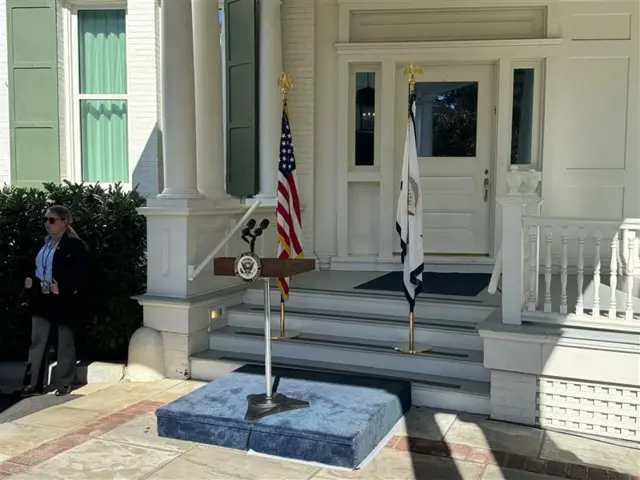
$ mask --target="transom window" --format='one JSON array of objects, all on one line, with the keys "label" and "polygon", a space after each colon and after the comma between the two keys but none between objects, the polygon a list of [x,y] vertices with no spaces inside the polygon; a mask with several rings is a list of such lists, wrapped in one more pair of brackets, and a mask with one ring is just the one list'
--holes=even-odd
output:
[{"label": "transom window", "polygon": [[84,182],[129,183],[127,75],[126,32],[126,11],[122,9],[78,9],[72,17],[72,52],[74,57],[72,73],[73,109],[73,150],[75,177]]}]

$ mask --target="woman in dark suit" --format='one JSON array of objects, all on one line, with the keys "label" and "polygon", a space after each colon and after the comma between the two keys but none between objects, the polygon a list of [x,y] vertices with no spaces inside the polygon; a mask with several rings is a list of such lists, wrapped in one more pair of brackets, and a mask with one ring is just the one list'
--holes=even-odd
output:
[{"label": "woman in dark suit", "polygon": [[31,292],[32,332],[27,371],[31,370],[30,383],[22,390],[25,395],[40,393],[39,380],[42,370],[49,337],[52,326],[57,328],[58,337],[56,395],[60,396],[69,394],[76,379],[76,354],[73,329],[86,319],[86,267],[88,248],[71,227],[72,218],[69,209],[63,206],[56,205],[48,209],[45,218],[47,237],[39,242],[34,253],[33,274],[25,279],[25,288]]}]

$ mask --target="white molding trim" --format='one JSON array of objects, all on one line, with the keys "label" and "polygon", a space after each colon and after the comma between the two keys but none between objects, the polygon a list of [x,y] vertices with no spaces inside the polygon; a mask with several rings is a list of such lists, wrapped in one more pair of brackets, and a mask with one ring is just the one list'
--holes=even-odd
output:
[{"label": "white molding trim", "polygon": [[337,0],[338,5],[347,7],[351,10],[394,10],[424,8],[434,9],[451,8],[483,8],[497,7],[547,6],[554,5],[568,0],[429,0],[427,4],[424,0],[394,0],[392,3],[387,0]]},{"label": "white molding trim", "polygon": [[636,320],[628,321],[620,318],[614,319],[609,319],[605,314],[598,317],[594,317],[590,315],[578,315],[573,313],[567,314],[553,313],[544,313],[540,311],[530,312],[523,309],[522,316],[522,322],[528,321],[540,325],[553,325],[563,327],[590,328],[606,331],[613,331],[625,333],[640,333],[640,320]]},{"label": "white molding trim", "polygon": [[[532,7],[544,7],[555,12],[554,7],[562,0],[428,0],[395,0],[391,2],[387,0],[337,0],[338,8],[338,37],[341,42],[348,42],[350,35],[350,20],[352,11],[382,10],[414,10],[437,9],[455,10],[461,8],[497,8]],[[556,28],[550,28],[547,33],[554,32]],[[555,23],[551,24],[555,27]]]},{"label": "white molding trim", "polygon": [[[404,56],[412,57],[425,51],[429,51],[429,57],[436,56],[442,51],[443,60],[458,60],[450,58],[453,50],[457,49],[470,58],[481,57],[478,59],[494,60],[506,56],[512,56],[521,60],[554,57],[561,54],[560,48],[565,41],[561,38],[551,38],[547,39],[486,40],[437,41],[431,42],[385,42],[359,43],[339,42],[334,44],[338,55],[363,56],[362,62],[370,61],[367,56],[375,55],[379,62],[381,58]],[[483,55],[468,51],[486,49]],[[515,52],[510,55],[511,51]]]}]

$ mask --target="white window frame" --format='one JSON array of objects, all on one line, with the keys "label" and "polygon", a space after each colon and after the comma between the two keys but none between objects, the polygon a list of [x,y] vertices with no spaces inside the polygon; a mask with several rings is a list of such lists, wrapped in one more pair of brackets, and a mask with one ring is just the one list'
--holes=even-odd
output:
[{"label": "white window frame", "polygon": [[[66,146],[67,177],[71,182],[78,183],[82,182],[82,155],[79,105],[81,100],[116,100],[127,101],[127,110],[130,104],[129,97],[129,70],[127,65],[127,94],[80,94],[79,89],[78,10],[124,10],[127,29],[127,62],[128,64],[128,26],[126,1],[118,0],[103,0],[99,3],[89,0],[67,2],[67,7],[64,11],[65,20],[64,24],[65,86],[66,108],[65,134]],[[128,174],[127,182],[123,182],[122,186],[128,189],[132,188],[132,178],[131,159],[127,158]],[[131,126],[127,121],[127,143],[131,137]],[[99,182],[104,187],[116,184],[112,182]],[[97,182],[84,182],[86,184],[93,184]]]},{"label": "white window frame", "polygon": [[515,70],[520,69],[533,69],[534,73],[533,86],[532,117],[531,148],[531,160],[530,164],[519,164],[519,168],[535,169],[539,171],[542,165],[542,142],[544,81],[544,63],[541,58],[540,60],[529,60],[525,61],[515,60],[511,62],[510,80],[509,87],[509,109],[510,115],[508,119],[509,125],[509,154],[511,154],[512,137],[513,101],[513,94]]}]

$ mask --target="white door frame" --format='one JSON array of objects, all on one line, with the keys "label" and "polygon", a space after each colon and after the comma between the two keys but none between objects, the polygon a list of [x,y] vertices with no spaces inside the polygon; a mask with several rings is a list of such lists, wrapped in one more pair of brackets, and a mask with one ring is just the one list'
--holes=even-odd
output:
[{"label": "white door frame", "polygon": [[[464,64],[491,63],[496,65],[495,90],[494,151],[492,165],[491,197],[496,198],[506,193],[506,178],[510,160],[512,70],[520,61],[545,61],[545,67],[549,67],[549,60],[561,55],[562,39],[430,42],[402,43],[342,43],[336,44],[338,59],[338,114],[336,125],[335,189],[330,194],[336,195],[338,208],[336,217],[337,255],[331,259],[331,268],[342,270],[367,270],[388,271],[400,269],[399,259],[394,257],[394,184],[396,69],[410,63],[427,64]],[[380,81],[380,103],[376,105],[376,118],[381,117],[375,128],[380,130],[378,168],[350,166],[352,144],[350,107],[353,98],[352,79],[358,65],[378,66]],[[378,255],[358,256],[349,255],[348,245],[349,231],[348,199],[349,183],[378,183],[380,193]],[[502,226],[494,207],[493,241],[490,245],[490,257],[476,260],[481,265],[492,264],[499,236],[495,234]],[[557,69],[545,68],[545,87],[556,80]],[[460,261],[439,258],[438,263],[455,263]],[[473,263],[474,260],[465,258],[464,263]]]},{"label": "white door frame", "polygon": [[[434,81],[436,77],[443,82],[474,82],[478,85],[476,154],[474,156],[472,169],[478,167],[478,163],[484,163],[482,170],[488,170],[489,190],[485,201],[480,197],[475,198],[474,203],[482,202],[484,211],[481,218],[475,217],[474,222],[482,222],[484,231],[482,238],[484,253],[463,252],[449,255],[465,261],[485,259],[492,254],[493,228],[495,215],[493,190],[492,186],[496,168],[495,102],[497,69],[495,61],[485,63],[455,63],[439,64],[421,63],[424,73],[416,78],[417,83]],[[406,104],[409,90],[408,81],[403,78],[402,68],[398,67],[396,71],[396,82],[403,82],[402,86],[397,84],[395,105],[396,109],[394,171],[394,210],[397,203],[401,171],[401,159],[403,154],[406,122]],[[439,178],[444,178],[451,174],[451,170],[447,169],[447,164],[469,164],[470,158],[453,158],[419,157],[418,161],[422,180],[428,177],[429,172]],[[397,235],[394,239],[394,254],[400,254],[400,244]],[[435,251],[425,255],[439,258],[448,255],[440,251]],[[483,189],[482,185],[483,179],[478,178],[480,185],[475,185],[478,195],[482,195]],[[423,206],[426,214],[429,210],[429,203],[427,199]],[[424,169],[429,166],[437,171],[428,172]],[[425,236],[425,246],[427,246],[427,236]],[[463,175],[459,169],[457,175]],[[425,228],[430,227],[426,222]],[[422,193],[427,196],[428,191]],[[481,213],[480,209],[474,213]]]}]

